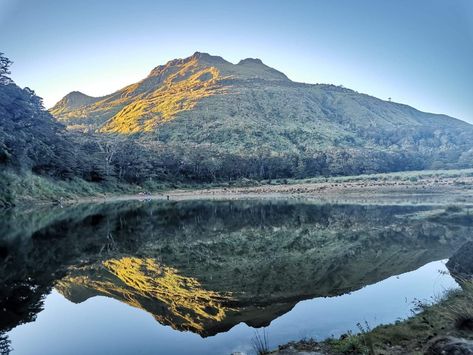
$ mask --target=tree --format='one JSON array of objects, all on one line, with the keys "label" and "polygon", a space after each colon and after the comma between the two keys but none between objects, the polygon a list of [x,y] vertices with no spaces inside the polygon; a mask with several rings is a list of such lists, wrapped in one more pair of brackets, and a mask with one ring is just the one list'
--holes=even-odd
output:
[{"label": "tree", "polygon": [[3,85],[7,85],[12,83],[12,80],[7,76],[11,73],[9,69],[11,65],[13,62],[8,58],[4,56],[4,53],[0,52],[0,84]]},{"label": "tree", "polygon": [[112,162],[114,161],[115,155],[119,150],[120,146],[122,142],[118,140],[106,140],[98,143],[100,149],[103,154],[104,158],[104,168],[106,177],[109,178],[111,174],[113,169],[113,165]]},{"label": "tree", "polygon": [[[40,97],[36,95],[35,91],[29,88],[30,87],[25,87],[23,90],[27,96],[29,101],[39,110],[44,110],[43,99]],[[14,81],[9,81],[12,82]]]}]

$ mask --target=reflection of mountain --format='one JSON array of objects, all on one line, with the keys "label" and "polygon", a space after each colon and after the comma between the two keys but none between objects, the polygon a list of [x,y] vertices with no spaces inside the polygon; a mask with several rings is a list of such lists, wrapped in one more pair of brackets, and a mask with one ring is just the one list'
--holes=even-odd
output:
[{"label": "reflection of mountain", "polygon": [[204,332],[204,322],[219,322],[224,319],[228,308],[223,306],[223,302],[230,300],[229,296],[221,295],[216,292],[203,289],[196,279],[179,275],[175,269],[157,264],[153,259],[141,259],[133,257],[125,257],[118,259],[109,259],[102,263],[103,268],[97,270],[87,267],[79,271],[89,270],[86,276],[80,274],[75,276],[77,270],[71,270],[70,275],[59,281],[56,285],[57,289],[73,302],[80,302],[90,297],[98,294],[115,298],[127,303],[132,306],[146,309],[153,313],[159,322],[172,325],[176,328]]},{"label": "reflection of mountain", "polygon": [[[53,285],[66,297],[76,303],[97,295],[109,296],[149,312],[160,322],[181,330],[190,330],[206,336],[227,330],[240,322],[255,326],[266,325],[278,316],[287,312],[300,300],[316,297],[339,295],[379,281],[393,275],[413,270],[431,261],[449,257],[471,234],[470,223],[455,224],[447,219],[433,219],[424,207],[368,206],[338,206],[275,202],[231,202],[141,203],[137,202],[97,206],[80,206],[63,212],[56,218],[39,218],[15,217],[38,222],[37,227],[32,223],[3,247],[1,276],[3,283],[1,302],[9,309],[16,307],[3,297],[21,285],[23,279],[40,286],[43,293]],[[31,298],[36,308],[40,309],[40,298]],[[1,329],[10,329],[1,316]],[[30,293],[35,293],[37,288],[31,287]]]}]

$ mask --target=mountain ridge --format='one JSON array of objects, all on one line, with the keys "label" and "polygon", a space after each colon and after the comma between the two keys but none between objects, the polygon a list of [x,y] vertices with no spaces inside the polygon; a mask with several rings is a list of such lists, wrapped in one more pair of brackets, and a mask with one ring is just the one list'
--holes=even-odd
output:
[{"label": "mountain ridge", "polygon": [[[136,133],[140,131],[150,132],[156,124],[156,120],[139,122],[144,116],[158,114],[165,121],[183,110],[191,109],[199,99],[212,95],[218,87],[217,81],[228,79],[253,80],[289,80],[284,74],[265,65],[261,60],[251,58],[243,59],[237,64],[233,64],[218,56],[213,56],[207,53],[195,52],[191,57],[171,60],[152,69],[146,78],[134,84],[129,85],[111,94],[100,97],[94,97],[75,91],[68,94],[49,110],[61,122],[73,129],[79,129],[84,128],[80,121],[85,121],[86,125],[91,123],[94,129],[104,133]],[[105,121],[112,120],[125,121],[125,125]],[[164,107],[152,109],[162,103]],[[80,125],[70,125],[71,120]],[[195,91],[193,96],[189,91]]]},{"label": "mountain ridge", "polygon": [[[183,111],[191,110],[205,98],[219,94],[238,94],[238,90],[228,90],[240,85],[239,81],[243,80],[245,85],[256,86],[258,81],[269,82],[277,86],[291,86],[308,89],[319,88],[331,90],[330,84],[313,84],[293,82],[284,74],[264,64],[261,59],[253,58],[242,59],[237,64],[233,64],[218,56],[214,56],[207,53],[197,52],[187,58],[170,60],[165,65],[159,65],[152,69],[146,78],[134,84],[129,85],[108,95],[100,97],[92,97],[76,91],[69,93],[53,107],[49,110],[56,118],[70,128],[75,128],[69,122],[84,123],[80,127],[105,133],[129,133],[150,132],[154,130],[161,121],[167,122],[170,118],[174,118]],[[413,110],[413,107],[378,99],[386,105]],[[339,87],[341,92],[372,98],[372,96],[358,93],[352,90]],[[124,120],[126,124],[114,125],[112,120]],[[153,109],[160,104],[168,107],[167,113],[165,108]],[[196,95],[190,95],[185,91],[196,91]],[[442,115],[442,119],[454,119],[450,116]],[[228,89],[220,91],[218,87],[224,87]],[[439,118],[436,114],[424,113]],[[127,129],[125,125],[135,126]],[[463,121],[455,119],[458,123]]]},{"label": "mountain ridge", "polygon": [[[247,58],[233,64],[218,56],[197,52],[187,58],[171,60],[152,69],[144,79],[100,98],[92,98],[75,92],[72,100],[63,100],[49,111],[71,131],[95,133],[100,139],[113,139],[121,137],[139,142],[139,156],[147,159],[141,165],[155,165],[149,161],[157,155],[163,156],[162,150],[179,156],[178,161],[189,162],[190,170],[186,175],[199,175],[205,169],[207,178],[214,180],[225,170],[225,179],[240,175],[231,161],[239,161],[242,170],[251,169],[251,178],[295,176],[342,175],[407,170],[470,167],[473,150],[473,125],[446,115],[426,113],[404,104],[387,101],[343,87],[329,84],[311,84],[294,82],[283,73],[266,65],[259,59]],[[169,174],[167,163],[160,161],[157,165],[164,174]],[[183,168],[176,165],[171,169],[182,172]]]}]

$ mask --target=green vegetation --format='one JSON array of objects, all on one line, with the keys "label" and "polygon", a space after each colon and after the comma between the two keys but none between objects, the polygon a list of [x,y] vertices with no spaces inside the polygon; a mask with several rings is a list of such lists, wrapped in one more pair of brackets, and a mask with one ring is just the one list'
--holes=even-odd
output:
[{"label": "green vegetation", "polygon": [[[362,325],[358,323],[359,333],[348,332],[337,339],[330,338],[320,342],[302,340],[279,346],[280,350],[290,347],[303,351],[320,351],[324,354],[331,355],[341,355],[352,354],[368,355],[383,354],[387,355],[406,354],[413,354],[417,355],[426,354],[427,349],[435,339],[442,339],[448,337],[473,340],[473,280],[462,280],[462,288],[447,292],[432,303],[418,301],[413,310],[416,314],[404,321],[398,321],[394,324],[379,326],[371,330],[368,324]],[[271,354],[279,354],[277,350]]]},{"label": "green vegetation", "polygon": [[[66,180],[59,180],[54,178],[41,176],[28,172],[22,174],[18,174],[10,171],[0,172],[0,186],[6,187],[0,190],[0,207],[16,205],[25,205],[32,202],[37,203],[49,203],[53,202],[58,203],[64,202],[82,197],[102,196],[107,193],[120,194],[136,193],[144,190],[140,186],[125,184],[114,184],[108,183],[100,184],[88,182],[79,178],[74,178]],[[155,190],[158,190],[157,185]]]},{"label": "green vegetation", "polygon": [[409,353],[421,353],[427,343],[436,336],[443,336],[447,335],[471,339],[473,339],[473,281],[465,281],[462,285],[462,289],[447,292],[440,301],[441,302],[431,305],[419,303],[417,307],[419,314],[403,322],[397,322],[396,324],[377,327],[369,334],[379,350],[389,350],[389,347],[399,346]]},{"label": "green vegetation", "polygon": [[[10,61],[0,54],[2,69],[0,73],[0,160],[2,187],[0,205],[12,204],[19,200],[68,198],[96,193],[146,190],[153,191],[168,187],[231,183],[238,184],[242,181],[292,182],[296,179],[315,181],[339,175],[333,182],[386,178],[378,173],[410,170],[471,168],[473,147],[473,128],[467,123],[445,116],[422,113],[410,107],[380,100],[332,85],[309,85],[292,82],[283,74],[254,59],[248,59],[234,65],[219,57],[197,53],[191,57],[170,62],[153,70],[147,78],[105,97],[93,98],[77,92],[69,94],[51,110],[56,117],[45,111],[40,98],[29,88],[21,89],[8,77]],[[416,183],[420,173],[402,174],[393,176],[402,180],[407,177],[411,183]]]},{"label": "green vegetation", "polygon": [[370,349],[367,345],[365,338],[368,336],[364,334],[359,335],[355,335],[349,332],[338,339],[330,339],[325,342],[331,350],[335,353],[340,354],[354,354],[373,355],[376,353],[370,351]]},{"label": "green vegetation", "polygon": [[320,177],[301,179],[285,179],[285,182],[277,180],[275,181],[279,183],[287,183],[291,184],[296,183],[308,183],[329,182],[334,183],[355,182],[364,181],[368,182],[373,181],[404,181],[417,182],[422,180],[431,178],[438,179],[448,179],[473,177],[473,169],[469,168],[467,169],[450,169],[446,170],[442,169],[434,170],[405,171],[399,172],[355,175],[332,177]]},{"label": "green vegetation", "polygon": [[[234,65],[221,58],[202,53],[197,53],[188,58],[172,61],[156,68],[143,80],[102,98],[91,98],[75,92],[68,95],[50,111],[70,129],[101,133],[98,138],[115,147],[110,174],[138,183],[149,178],[200,183],[205,182],[228,181],[244,178],[259,180],[327,176],[341,176],[396,171],[471,167],[471,155],[473,144],[473,126],[447,116],[424,113],[407,106],[381,100],[333,85],[309,85],[292,82],[283,74],[265,65],[260,60],[248,59]],[[104,133],[121,133],[116,136]]]}]

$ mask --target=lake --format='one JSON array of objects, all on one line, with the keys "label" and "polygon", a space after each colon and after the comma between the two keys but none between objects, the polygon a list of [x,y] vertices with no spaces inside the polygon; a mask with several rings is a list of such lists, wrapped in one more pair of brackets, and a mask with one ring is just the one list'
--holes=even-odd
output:
[{"label": "lake", "polygon": [[364,205],[323,204],[312,201],[277,200],[218,201],[137,201],[15,210],[1,211],[0,270],[0,347],[14,354],[229,354],[233,352],[253,353],[252,342],[256,332],[266,333],[271,348],[289,341],[312,337],[318,340],[358,330],[357,322],[370,327],[394,322],[412,315],[415,301],[435,302],[446,290],[458,287],[444,263],[463,244],[472,238],[473,219],[451,217],[452,206],[426,205]]}]

